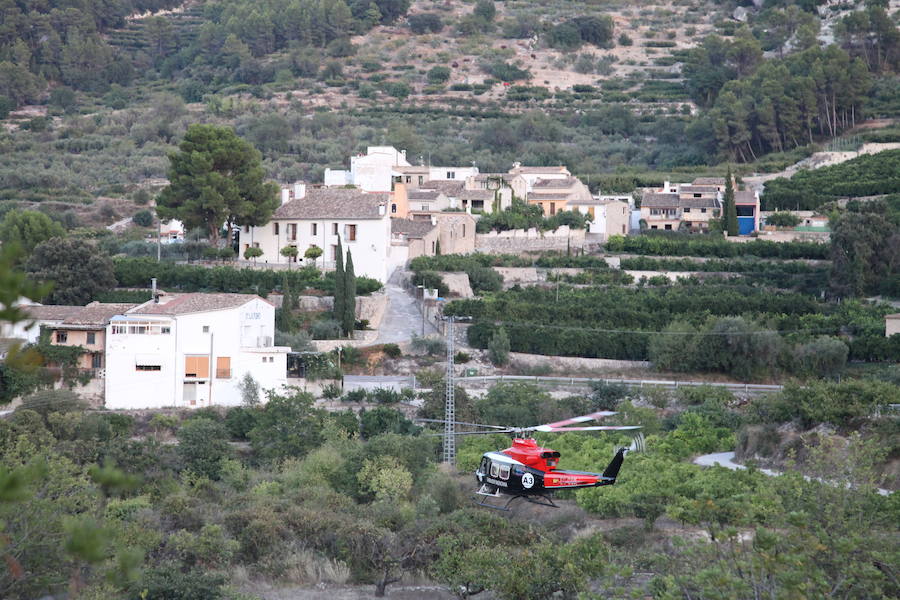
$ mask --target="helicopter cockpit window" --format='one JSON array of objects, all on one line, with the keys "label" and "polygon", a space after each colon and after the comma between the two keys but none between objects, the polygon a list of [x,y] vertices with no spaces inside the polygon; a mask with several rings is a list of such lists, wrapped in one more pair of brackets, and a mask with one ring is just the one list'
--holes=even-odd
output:
[{"label": "helicopter cockpit window", "polygon": [[490,469],[490,475],[495,478],[498,477],[499,473],[499,464],[497,463],[492,463]]},{"label": "helicopter cockpit window", "polygon": [[502,480],[508,480],[510,475],[510,465],[501,465],[499,471],[499,478]]},{"label": "helicopter cockpit window", "polygon": [[489,472],[490,466],[490,460],[486,457],[482,459],[482,460],[480,468],[480,472],[486,474]]}]

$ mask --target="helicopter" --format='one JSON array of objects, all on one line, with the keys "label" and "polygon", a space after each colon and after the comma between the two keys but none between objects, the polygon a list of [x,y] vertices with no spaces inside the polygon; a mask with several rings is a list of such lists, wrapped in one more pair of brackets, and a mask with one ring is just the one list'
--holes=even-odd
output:
[{"label": "helicopter", "polygon": [[[584,431],[616,431],[639,430],[641,426],[572,426],[582,423],[615,415],[614,411],[599,411],[590,414],[532,427],[506,427],[454,421],[450,424],[483,428],[479,430],[457,432],[452,435],[467,435],[509,433],[514,434],[512,446],[503,450],[484,453],[479,465],[474,473],[478,487],[474,494],[482,498],[477,504],[484,507],[507,511],[514,500],[521,499],[543,506],[558,507],[553,501],[553,493],[560,490],[603,486],[614,484],[627,452],[644,450],[644,436],[639,432],[630,446],[618,448],[613,458],[602,473],[597,473],[557,469],[561,453],[541,446],[529,434],[536,432],[562,433]],[[504,505],[492,504],[491,499],[509,497]],[[421,418],[421,422],[444,423],[448,421]]]}]

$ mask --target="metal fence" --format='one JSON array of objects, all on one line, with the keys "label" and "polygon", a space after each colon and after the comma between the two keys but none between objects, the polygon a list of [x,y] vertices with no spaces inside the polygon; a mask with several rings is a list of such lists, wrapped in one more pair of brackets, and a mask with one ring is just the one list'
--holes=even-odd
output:
[{"label": "metal fence", "polygon": [[783,386],[779,385],[728,383],[712,383],[693,381],[652,380],[642,379],[619,379],[537,376],[509,375],[492,376],[455,377],[455,381],[459,384],[482,382],[502,382],[525,381],[538,384],[543,383],[559,385],[589,385],[595,383],[601,383],[624,385],[630,387],[650,387],[676,390],[681,387],[690,387],[707,386],[724,388],[732,392],[738,392],[758,394],[782,391]]}]

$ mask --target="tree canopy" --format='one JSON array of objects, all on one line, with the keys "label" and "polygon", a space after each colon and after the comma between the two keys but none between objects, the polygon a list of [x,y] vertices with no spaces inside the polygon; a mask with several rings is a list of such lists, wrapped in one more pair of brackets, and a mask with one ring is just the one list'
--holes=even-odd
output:
[{"label": "tree canopy", "polygon": [[112,261],[108,255],[99,251],[95,244],[81,239],[69,238],[52,238],[36,246],[25,266],[36,280],[53,284],[53,289],[43,301],[53,304],[83,305],[93,300],[95,296],[116,286],[116,280]]},{"label": "tree canopy", "polygon": [[168,172],[169,186],[164,189],[157,202],[157,213],[161,219],[181,219],[187,227],[204,227],[214,245],[218,241],[222,225],[259,225],[267,222],[278,205],[278,185],[265,181],[260,154],[247,142],[238,137],[231,128],[196,124],[190,126],[179,146],[179,151],[169,155],[170,166]]}]

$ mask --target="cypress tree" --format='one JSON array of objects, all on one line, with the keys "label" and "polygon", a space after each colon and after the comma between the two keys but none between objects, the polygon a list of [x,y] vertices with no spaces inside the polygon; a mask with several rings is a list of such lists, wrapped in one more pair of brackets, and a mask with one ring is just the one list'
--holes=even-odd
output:
[{"label": "cypress tree", "polygon": [[734,188],[732,180],[732,174],[729,166],[726,177],[725,198],[725,228],[729,236],[737,236],[739,233],[739,229],[735,201]]},{"label": "cypress tree", "polygon": [[283,277],[282,287],[283,299],[281,311],[280,326],[281,331],[292,332],[296,329],[296,325],[293,313],[295,306],[294,297],[290,285],[288,276],[286,272]]},{"label": "cypress tree", "polygon": [[342,326],[346,335],[351,336],[355,326],[356,286],[355,275],[351,252],[348,248],[344,277],[345,281],[344,286],[344,309]]},{"label": "cypress tree", "polygon": [[345,282],[343,260],[343,251],[340,237],[338,237],[338,241],[336,253],[336,265],[334,275],[334,300],[333,313],[334,319],[340,323],[343,318],[345,298]]}]

